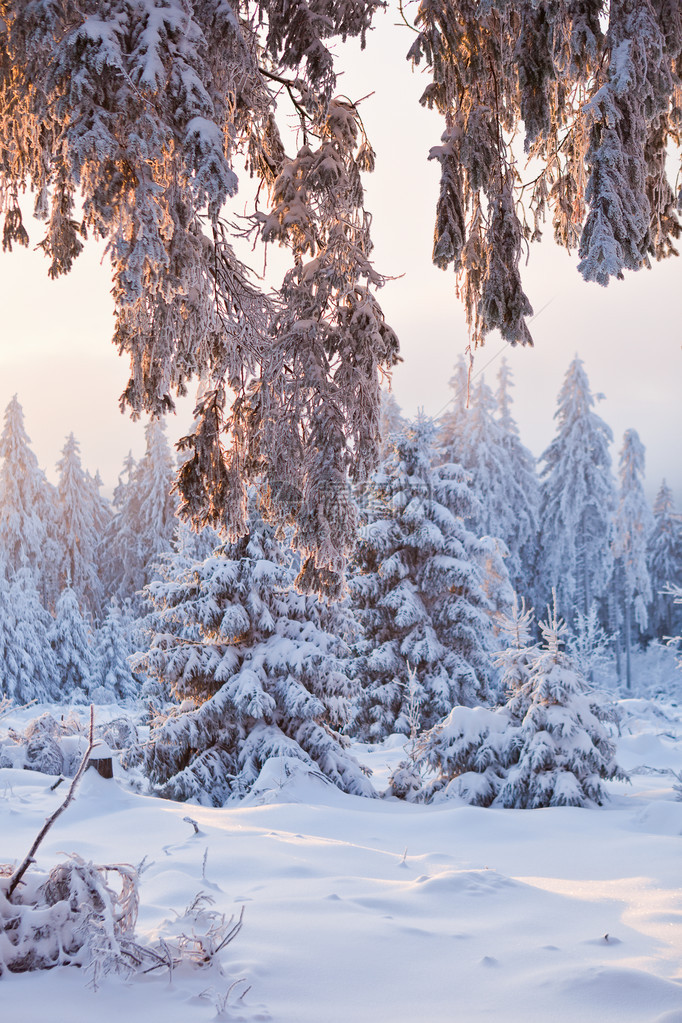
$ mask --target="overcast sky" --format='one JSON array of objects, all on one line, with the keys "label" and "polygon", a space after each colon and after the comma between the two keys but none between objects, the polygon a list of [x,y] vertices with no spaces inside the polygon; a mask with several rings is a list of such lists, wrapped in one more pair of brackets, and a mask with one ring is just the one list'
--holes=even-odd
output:
[{"label": "overcast sky", "polygon": [[[532,349],[510,349],[494,334],[475,356],[475,374],[490,361],[484,376],[494,386],[503,348],[515,375],[514,410],[524,441],[537,456],[553,437],[556,397],[569,362],[577,352],[584,361],[593,391],[606,395],[597,410],[614,430],[614,464],[625,429],[636,428],[647,450],[647,488],[652,498],[664,475],[673,488],[678,508],[682,507],[682,350],[682,267],[676,258],[604,288],[583,283],[574,269],[578,259],[554,248],[549,235],[534,251],[523,278],[537,317],[531,327],[537,345]],[[364,54],[352,50],[339,89],[354,100],[375,91],[359,108],[377,155],[377,170],[367,178],[367,205],[373,214],[374,260],[379,271],[399,279],[388,283],[379,296],[387,317],[400,336],[404,361],[394,373],[394,392],[405,413],[439,414],[452,394],[448,385],[454,363],[468,344],[463,314],[454,292],[454,274],[434,269],[430,257],[439,167],[427,161],[429,148],[439,143],[441,120],[417,104],[425,79],[412,73],[403,56],[411,42],[408,30],[393,25],[394,15],[385,15]],[[35,452],[51,479],[66,435],[73,430],[81,445],[84,464],[92,471],[99,468],[109,493],[130,447],[138,458],[144,450],[143,428],[118,412],[118,397],[127,381],[127,366],[110,344],[113,322],[109,270],[96,246],[90,244],[67,279],[48,281],[43,255],[25,250],[0,255],[0,290],[4,312],[0,343],[0,407],[18,392]],[[174,440],[190,426],[191,401],[184,401],[168,430]],[[37,224],[30,239],[35,245],[42,229]]]}]

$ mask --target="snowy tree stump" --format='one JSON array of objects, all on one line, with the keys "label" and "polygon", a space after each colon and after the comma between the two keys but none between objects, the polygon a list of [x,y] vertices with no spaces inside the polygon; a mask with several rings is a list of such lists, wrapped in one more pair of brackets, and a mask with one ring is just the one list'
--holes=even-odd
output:
[{"label": "snowy tree stump", "polygon": [[106,779],[113,779],[113,757],[117,754],[105,742],[101,741],[95,746],[91,752],[88,760],[87,769],[94,768],[100,776]]}]

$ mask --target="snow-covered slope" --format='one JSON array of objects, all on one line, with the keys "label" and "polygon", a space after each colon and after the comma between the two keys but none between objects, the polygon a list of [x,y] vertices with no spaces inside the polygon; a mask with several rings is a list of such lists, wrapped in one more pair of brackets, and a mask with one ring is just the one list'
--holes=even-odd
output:
[{"label": "snow-covered slope", "polygon": [[[221,955],[222,971],[179,969],[171,979],[157,972],[127,982],[107,976],[93,992],[83,971],[63,967],[49,972],[5,976],[0,980],[1,1018],[8,1023],[146,1022],[191,1023],[218,1019],[288,1023],[470,1023],[487,1020],[528,1023],[682,1023],[682,915],[681,868],[682,802],[675,801],[672,772],[682,765],[682,720],[677,709],[638,700],[626,702],[618,755],[632,772],[632,784],[608,783],[612,799],[604,809],[493,810],[447,804],[426,807],[345,795],[295,763],[272,760],[246,804],[216,810],[135,794],[121,780],[105,781],[91,771],[84,776],[76,801],[51,829],[38,857],[43,868],[72,851],[100,863],[151,861],[141,877],[140,938],[177,933],[185,908],[201,891],[214,900],[213,908],[231,917],[245,908],[243,930]],[[22,858],[47,813],[62,800],[63,786],[51,793],[52,778],[35,772],[0,770],[0,862]],[[378,788],[402,754],[401,739],[394,737],[379,747],[359,747],[358,756],[373,767]]]}]

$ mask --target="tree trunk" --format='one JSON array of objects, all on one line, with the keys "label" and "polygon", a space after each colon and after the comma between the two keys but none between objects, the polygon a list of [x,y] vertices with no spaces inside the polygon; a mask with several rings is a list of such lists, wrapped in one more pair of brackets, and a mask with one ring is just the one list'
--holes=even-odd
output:
[{"label": "tree trunk", "polygon": [[584,613],[586,617],[589,613],[592,601],[591,594],[591,589],[586,546],[586,533],[584,519],[581,522],[581,539],[582,551],[581,555],[583,574],[584,604]]},{"label": "tree trunk", "polygon": [[619,686],[622,684],[622,658],[621,654],[619,610],[620,606],[620,566],[617,561],[614,568],[613,581],[613,588],[609,593],[609,626],[614,638],[614,645],[617,677]]},{"label": "tree trunk", "polygon": [[626,689],[631,692],[631,602],[626,595],[624,603],[624,620],[625,642],[626,666]]}]

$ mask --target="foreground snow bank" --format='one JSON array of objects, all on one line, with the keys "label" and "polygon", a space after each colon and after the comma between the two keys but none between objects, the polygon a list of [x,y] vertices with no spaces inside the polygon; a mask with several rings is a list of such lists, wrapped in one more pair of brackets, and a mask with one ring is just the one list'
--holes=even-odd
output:
[{"label": "foreground snow bank", "polygon": [[[76,801],[49,834],[38,858],[45,868],[73,850],[86,859],[150,864],[142,874],[138,933],[149,942],[177,931],[177,919],[202,891],[227,918],[245,910],[243,931],[222,955],[223,972],[182,969],[173,975],[138,977],[127,983],[105,977],[96,993],[86,986],[84,972],[65,968],[0,980],[4,1020],[34,1023],[49,1009],[53,1023],[119,1023],[161,1018],[167,1023],[199,1023],[217,1018],[278,1023],[396,1023],[503,1020],[507,1023],[682,1023],[682,903],[679,861],[682,803],[674,801],[670,763],[682,753],[682,725],[674,709],[653,713],[634,705],[620,741],[634,770],[633,784],[609,783],[612,799],[606,809],[495,810],[445,804],[428,807],[346,796],[318,778],[273,762],[259,780],[249,805],[212,810],[142,796],[88,772]],[[48,775],[8,769],[0,772],[0,861],[20,859],[45,817],[62,798]],[[382,777],[403,754],[398,741],[360,751]]]}]

